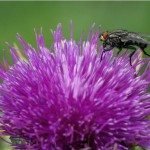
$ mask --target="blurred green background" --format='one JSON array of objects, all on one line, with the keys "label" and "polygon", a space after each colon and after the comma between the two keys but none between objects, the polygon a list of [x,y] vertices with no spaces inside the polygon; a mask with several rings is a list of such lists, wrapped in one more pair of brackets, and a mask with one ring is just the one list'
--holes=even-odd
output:
[{"label": "blurred green background", "polygon": [[[69,38],[69,32],[70,20],[74,21],[73,22],[74,34],[75,39],[79,40],[82,31],[84,31],[84,39],[86,39],[87,34],[91,25],[95,22],[96,23],[95,30],[96,30],[100,24],[102,32],[106,30],[121,29],[126,29],[132,31],[145,33],[150,34],[150,2],[114,2],[110,1],[100,2],[51,2],[0,2],[0,60],[3,56],[3,48],[8,58],[10,63],[11,61],[10,54],[5,42],[9,42],[11,44],[15,43],[20,46],[16,38],[16,34],[18,33],[24,38],[26,42],[30,43],[34,46],[36,46],[34,31],[34,27],[39,32],[42,26],[46,45],[47,45],[49,48],[53,40],[50,30],[51,29],[55,30],[58,23],[62,23],[63,27],[63,32],[66,37]],[[10,150],[4,143],[1,143],[0,150]],[[150,47],[146,51],[150,53]],[[135,148],[139,150],[141,148]]]}]

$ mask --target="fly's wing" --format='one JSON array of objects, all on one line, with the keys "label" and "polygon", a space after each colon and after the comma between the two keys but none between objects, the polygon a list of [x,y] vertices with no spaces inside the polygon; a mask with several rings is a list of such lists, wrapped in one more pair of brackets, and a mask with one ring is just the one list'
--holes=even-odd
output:
[{"label": "fly's wing", "polygon": [[131,41],[134,43],[135,42],[139,43],[150,44],[150,42],[143,38],[146,37],[144,38],[149,37],[150,37],[150,35],[146,34],[138,33],[134,32],[130,32],[126,30],[116,30],[112,31],[109,35],[111,37],[115,37],[119,38],[122,42],[126,42]]},{"label": "fly's wing", "polygon": [[[146,38],[150,38],[150,34],[138,33],[139,32],[135,33],[141,37]],[[131,32],[129,33],[133,33],[135,32]]]},{"label": "fly's wing", "polygon": [[111,34],[115,34],[119,36],[122,35],[128,35],[130,33],[131,34],[135,34],[139,36],[145,38],[143,37],[147,38],[145,37],[150,37],[150,34],[146,34],[137,32],[130,32],[127,30],[123,30],[119,29],[121,30],[114,30],[109,33]]},{"label": "fly's wing", "polygon": [[[146,37],[144,36],[144,34],[139,34],[139,33],[130,32],[128,34],[126,37],[124,37],[124,39],[121,39],[125,41],[127,40],[127,41],[130,40],[137,43],[150,44],[150,41],[147,40],[145,39]],[[145,38],[144,37],[145,37]]]}]

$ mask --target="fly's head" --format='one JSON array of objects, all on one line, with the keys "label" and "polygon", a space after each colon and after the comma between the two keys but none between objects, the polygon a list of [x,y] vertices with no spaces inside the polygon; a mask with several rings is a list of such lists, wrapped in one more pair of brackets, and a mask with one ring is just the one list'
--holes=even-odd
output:
[{"label": "fly's head", "polygon": [[109,33],[110,32],[107,31],[103,32],[100,36],[100,40],[103,41],[103,47],[104,51],[108,51],[114,48],[114,45],[112,41],[110,40]]},{"label": "fly's head", "polygon": [[114,44],[111,42],[109,38],[107,38],[103,43],[103,47],[104,51],[108,51],[114,48]]},{"label": "fly's head", "polygon": [[108,31],[104,31],[106,32],[103,32],[100,36],[101,41],[105,41],[108,37]]}]

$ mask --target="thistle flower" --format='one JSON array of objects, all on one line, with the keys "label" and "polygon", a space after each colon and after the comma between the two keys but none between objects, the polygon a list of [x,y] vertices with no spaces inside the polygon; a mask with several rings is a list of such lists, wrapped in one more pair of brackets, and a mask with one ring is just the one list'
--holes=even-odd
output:
[{"label": "thistle flower", "polygon": [[[101,63],[100,60],[103,49],[99,44],[99,39],[100,29],[95,33],[93,33],[94,25],[90,30],[87,41],[76,43],[73,38],[73,32],[71,26],[71,38],[68,40],[63,37],[61,24],[59,24],[56,31],[52,31],[54,38],[54,42],[50,50],[45,46],[42,31],[39,36],[36,31],[37,51],[23,40],[20,35],[17,36],[23,48],[23,52],[27,59],[23,57],[16,47],[9,46],[14,63],[11,67],[4,58],[4,64],[0,69],[0,76],[3,82],[0,85],[0,108],[2,112],[0,118],[0,124],[1,136],[9,135],[14,143],[10,143],[15,149],[40,150],[96,150],[127,150],[134,146],[142,146],[150,149],[150,121],[148,117],[150,114],[150,95],[147,91],[150,80],[150,68],[149,59],[141,59],[139,49],[132,58],[133,66],[130,66],[129,59],[127,51],[118,57],[113,57],[113,51],[105,53]],[[147,63],[147,66],[141,75],[141,71]]]}]

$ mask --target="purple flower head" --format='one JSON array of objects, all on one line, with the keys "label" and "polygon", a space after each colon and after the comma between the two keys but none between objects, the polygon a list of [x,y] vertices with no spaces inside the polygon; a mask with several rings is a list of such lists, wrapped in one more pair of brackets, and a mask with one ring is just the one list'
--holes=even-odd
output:
[{"label": "purple flower head", "polygon": [[[39,36],[36,31],[37,51],[30,45],[25,43],[23,39],[18,34],[18,38],[23,48],[22,54],[26,57],[21,56],[21,51],[9,45],[14,63],[11,67],[4,58],[4,64],[0,69],[0,76],[3,82],[0,85],[0,108],[2,112],[0,116],[0,136],[9,135],[13,141],[21,140],[18,142],[10,144],[17,149],[38,150],[79,150],[83,149],[90,150],[127,150],[134,146],[141,146],[150,148],[150,121],[148,118],[150,114],[150,95],[147,91],[150,80],[150,67],[149,58],[143,60],[139,49],[132,58],[132,62],[133,66],[130,65],[129,58],[129,53],[126,51],[118,57],[113,57],[113,51],[105,53],[101,62],[100,60],[103,49],[99,44],[99,39],[100,29],[95,33],[93,33],[94,25],[90,30],[87,40],[83,42],[81,39],[77,44],[73,38],[72,24],[71,27],[71,35],[69,40],[65,39],[62,33],[62,27],[60,23],[55,31],[51,31],[54,37],[54,42],[50,50],[45,46],[42,31]],[[143,73],[141,74],[142,68],[145,68]]]}]

